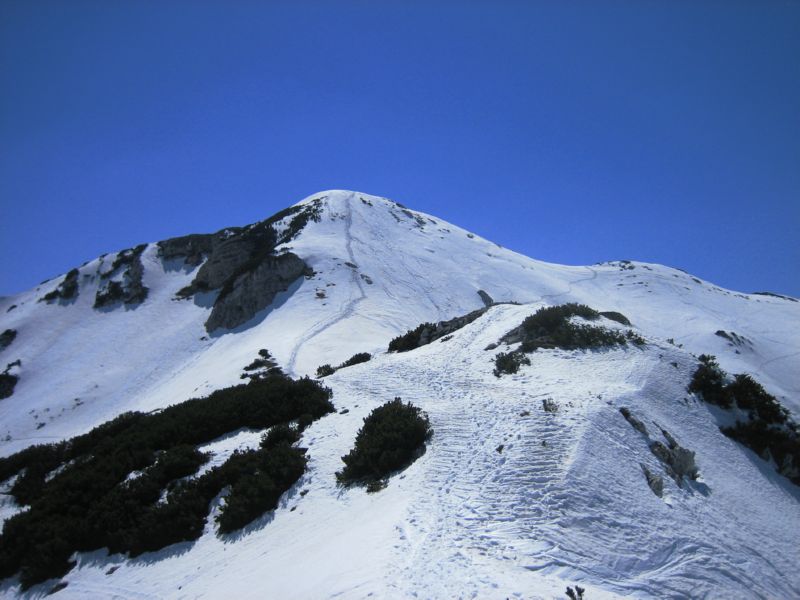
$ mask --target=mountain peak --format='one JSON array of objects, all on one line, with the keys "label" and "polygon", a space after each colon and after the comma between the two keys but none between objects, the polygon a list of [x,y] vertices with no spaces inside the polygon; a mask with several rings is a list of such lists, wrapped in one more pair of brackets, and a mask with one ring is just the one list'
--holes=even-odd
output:
[{"label": "mountain peak", "polygon": [[[0,457],[37,443],[69,439],[129,411],[148,413],[242,383],[274,367],[293,377],[323,374],[338,411],[310,425],[299,443],[309,449],[308,471],[268,518],[246,530],[239,541],[217,537],[211,519],[196,546],[136,563],[116,555],[80,560],[63,595],[102,596],[112,584],[156,597],[172,596],[177,573],[188,596],[258,595],[275,597],[349,595],[449,597],[476,593],[482,597],[552,597],[577,581],[598,599],[616,594],[736,596],[744,582],[755,595],[798,595],[792,559],[798,525],[797,493],[787,478],[799,476],[790,457],[773,466],[720,432],[738,413],[709,405],[687,389],[701,354],[713,354],[738,385],[762,399],[770,395],[797,420],[800,394],[800,304],[792,299],[728,291],[675,269],[629,260],[582,266],[557,265],[522,256],[449,223],[377,196],[340,189],[316,193],[258,223],[143,245],[98,258],[28,292],[0,300],[2,379]],[[428,411],[435,434],[425,455],[375,495],[338,488],[335,475],[369,411],[398,396]],[[621,341],[612,347],[572,347],[524,326],[540,309],[570,304],[576,313],[572,331]],[[240,449],[258,448],[264,430],[237,430],[200,448],[220,464]],[[243,580],[207,576],[220,565]],[[0,507],[4,519],[25,509],[7,502]],[[607,331],[594,334],[585,319],[602,319]],[[303,577],[285,576],[288,568],[303,569]],[[275,577],[262,578],[264,564]]]}]

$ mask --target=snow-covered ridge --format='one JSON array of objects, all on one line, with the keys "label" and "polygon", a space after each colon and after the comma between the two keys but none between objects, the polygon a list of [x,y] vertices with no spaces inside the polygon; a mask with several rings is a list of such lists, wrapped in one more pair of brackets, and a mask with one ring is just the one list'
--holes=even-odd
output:
[{"label": "snow-covered ridge", "polygon": [[[316,272],[311,278],[302,278],[242,328],[209,336],[203,327],[215,298],[213,290],[178,302],[175,294],[192,282],[200,266],[177,259],[161,260],[157,244],[149,244],[141,255],[144,285],[151,293],[144,303],[101,311],[92,307],[95,294],[116,255],[100,257],[78,268],[80,294],[66,305],[37,302],[59,279],[0,302],[0,330],[16,329],[18,338],[1,356],[8,363],[20,358],[23,372],[13,396],[0,403],[2,422],[0,453],[12,452],[33,440],[57,439],[79,433],[87,424],[82,411],[101,421],[127,409],[150,409],[234,382],[240,368],[259,348],[268,347],[281,364],[294,374],[310,374],[322,363],[338,364],[356,352],[383,350],[390,339],[422,322],[446,320],[483,306],[478,290],[484,290],[496,301],[559,303],[580,301],[600,310],[620,310],[645,331],[676,343],[697,354],[706,352],[718,355],[725,370],[757,374],[770,391],[798,415],[800,390],[800,304],[781,298],[728,291],[669,267],[629,261],[579,267],[549,264],[519,255],[437,218],[401,207],[390,200],[356,192],[330,191],[309,196],[298,204],[322,203],[320,222],[309,221],[297,237],[276,249],[293,252]],[[717,332],[731,332],[748,342],[737,346]]]},{"label": "snow-covered ridge", "polygon": [[[720,415],[685,392],[698,353],[714,353],[728,373],[750,372],[798,418],[800,414],[800,303],[785,298],[733,292],[662,265],[622,261],[581,267],[550,264],[524,257],[442,220],[366,193],[332,190],[310,196],[294,206],[319,205],[319,221],[309,220],[298,234],[274,250],[296,254],[314,273],[300,277],[254,318],[233,330],[204,330],[217,293],[213,289],[178,300],[175,295],[192,283],[203,263],[159,256],[159,245],[149,243],[141,255],[145,301],[104,311],[93,307],[95,295],[115,255],[95,259],[78,269],[79,294],[71,302],[38,302],[60,279],[0,301],[0,331],[16,330],[16,337],[0,354],[0,367],[20,359],[19,380],[12,396],[0,401],[0,456],[36,443],[72,437],[127,410],[151,410],[239,382],[243,367],[264,347],[293,375],[313,374],[321,363],[339,364],[358,351],[376,354],[370,362],[343,369],[326,379],[340,411],[313,425],[302,440],[312,458],[303,496],[289,495],[271,520],[229,545],[209,532],[189,549],[125,562],[122,557],[82,556],[60,597],[333,597],[562,597],[565,584],[581,583],[591,599],[627,594],[643,597],[795,597],[800,587],[794,567],[800,516],[797,491],[766,463],[719,432]],[[597,310],[622,312],[648,341],[647,347],[600,352],[537,351],[517,375],[498,379],[491,374],[494,352],[484,350],[541,306],[581,301]],[[397,395],[429,411],[436,433],[427,454],[378,495],[339,491],[333,477],[368,411]],[[662,472],[645,439],[622,418],[618,408],[628,407],[656,441],[662,428],[696,454],[701,477],[696,487],[681,488],[667,478],[663,500],[649,490],[640,465]],[[385,354],[389,340],[421,323],[447,320],[484,306],[479,289],[502,303],[452,335],[406,354]],[[560,406],[556,415],[542,411],[542,399],[551,398]],[[14,583],[4,583],[0,593],[15,595]]]}]

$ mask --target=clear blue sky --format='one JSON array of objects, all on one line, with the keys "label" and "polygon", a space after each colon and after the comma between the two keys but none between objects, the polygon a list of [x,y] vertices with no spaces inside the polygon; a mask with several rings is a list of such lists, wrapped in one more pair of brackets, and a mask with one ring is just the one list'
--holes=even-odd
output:
[{"label": "clear blue sky", "polygon": [[438,216],[532,257],[571,265],[626,258],[669,264],[733,289],[800,294],[800,7],[799,1],[572,1],[399,2],[157,1],[3,0],[0,4],[0,295],[19,292],[100,254],[148,241],[257,221],[317,190],[335,188],[353,189],[384,196]]}]

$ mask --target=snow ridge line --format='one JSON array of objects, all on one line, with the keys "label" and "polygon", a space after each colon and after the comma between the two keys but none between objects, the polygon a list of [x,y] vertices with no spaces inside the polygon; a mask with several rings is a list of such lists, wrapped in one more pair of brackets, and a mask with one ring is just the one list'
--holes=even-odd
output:
[{"label": "snow ridge line", "polygon": [[[354,314],[356,306],[367,297],[356,269],[351,269],[351,280],[358,288],[359,296],[349,301],[338,315],[318,323],[305,332],[295,344],[285,369],[292,375],[297,375],[294,370],[298,354],[303,345],[338,323],[350,317]],[[352,191],[347,197],[346,204],[347,210],[345,216],[345,245],[349,262],[357,264],[352,247],[352,202],[355,195]]]}]

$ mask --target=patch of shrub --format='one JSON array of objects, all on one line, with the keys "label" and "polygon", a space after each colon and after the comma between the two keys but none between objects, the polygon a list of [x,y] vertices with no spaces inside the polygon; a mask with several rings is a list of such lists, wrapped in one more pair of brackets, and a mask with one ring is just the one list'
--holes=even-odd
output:
[{"label": "patch of shrub", "polygon": [[318,367],[316,373],[316,377],[319,378],[325,377],[333,374],[336,370],[329,364],[325,364]]},{"label": "patch of shrub", "polygon": [[755,380],[748,374],[737,374],[732,382],[725,386],[724,393],[741,409],[751,412],[750,418],[770,424],[779,424],[787,422],[789,416],[787,410]]},{"label": "patch of shrub", "polygon": [[220,533],[228,533],[246,525],[269,510],[275,509],[281,495],[301,477],[305,469],[306,459],[302,452],[285,444],[279,444],[265,451],[256,452],[257,457],[255,473],[240,477],[233,484],[217,519]]},{"label": "patch of shrub", "polygon": [[786,477],[796,485],[800,485],[800,437],[795,429],[777,427],[761,420],[752,420],[748,422],[737,422],[734,426],[720,428],[722,432],[727,436],[756,452],[761,457],[767,460],[771,457],[775,462],[778,472]]},{"label": "patch of shrub", "polygon": [[688,387],[689,391],[698,394],[705,401],[727,409],[737,408],[747,412],[747,421],[737,421],[734,425],[720,428],[724,434],[751,449],[764,459],[774,458],[778,472],[800,486],[800,437],[797,424],[791,419],[787,410],[753,378],[746,374],[736,374],[731,382],[712,355],[700,355],[699,364]]},{"label": "patch of shrub", "polygon": [[17,331],[13,329],[5,329],[0,336],[0,351],[1,351],[8,347],[15,339],[17,335]]},{"label": "patch of shrub", "polygon": [[560,327],[572,317],[579,317],[591,321],[597,320],[601,314],[584,304],[569,303],[567,304],[541,308],[534,314],[523,320],[521,327],[527,338],[534,338],[551,335]]},{"label": "patch of shrub", "polygon": [[341,458],[345,465],[343,470],[337,473],[337,480],[344,485],[360,482],[368,483],[378,481],[388,477],[391,473],[409,465],[424,451],[425,443],[433,433],[427,415],[419,408],[409,403],[404,404],[400,398],[395,399],[373,410],[364,420],[364,424],[357,434],[354,449]]},{"label": "patch of shrub", "polygon": [[426,322],[419,325],[414,329],[407,332],[391,340],[388,347],[388,352],[403,352],[412,350],[419,347],[422,334],[426,329],[431,330],[435,327],[433,323]]},{"label": "patch of shrub", "polygon": [[716,360],[714,356],[704,354],[699,357],[700,363],[692,378],[687,390],[693,393],[700,394],[704,401],[725,408],[730,408],[732,404],[730,396],[725,393],[725,375]]},{"label": "patch of shrub", "polygon": [[471,323],[486,313],[489,307],[484,307],[446,321],[441,321],[435,324],[426,322],[419,325],[414,329],[392,340],[389,345],[389,351],[403,352],[411,350],[451,335],[456,331]]},{"label": "patch of shrub", "polygon": [[338,369],[344,368],[358,364],[368,362],[372,358],[371,354],[365,352],[361,352],[354,355],[340,365],[339,365]]},{"label": "patch of shrub", "polygon": [[[310,379],[292,380],[282,375],[272,375],[243,385],[235,386],[149,414],[127,413],[67,442],[32,447],[0,460],[0,481],[21,472],[10,493],[29,509],[6,520],[0,539],[0,579],[19,573],[23,587],[62,575],[72,567],[69,559],[73,552],[108,547],[111,552],[127,552],[134,555],[201,536],[207,516],[209,503],[225,486],[232,485],[231,508],[221,527],[228,531],[274,506],[278,498],[302,473],[305,465],[303,452],[289,445],[299,434],[286,424],[296,420],[300,429],[332,410],[330,391]],[[194,448],[243,427],[258,429],[271,428],[260,449],[234,454],[223,464],[194,479],[181,480],[197,471],[206,458]],[[158,501],[166,485],[168,489],[166,501]],[[241,478],[255,478],[254,482],[239,484]]]},{"label": "patch of shrub", "polygon": [[522,351],[512,351],[507,353],[502,352],[497,355],[495,359],[495,367],[493,372],[496,377],[500,377],[503,374],[512,374],[517,373],[521,365],[530,365],[530,360]]},{"label": "patch of shrub", "polygon": [[[642,346],[646,341],[632,330],[624,332],[597,326],[571,322],[572,317],[579,317],[591,321],[598,320],[602,314],[587,306],[574,303],[561,305],[541,308],[534,314],[524,319],[520,326],[509,332],[502,340],[507,343],[522,342],[521,352],[532,352],[540,348],[587,349],[594,349],[619,345],[624,346],[629,342]],[[618,316],[627,321],[625,317],[617,313],[604,313],[613,317]]]},{"label": "patch of shrub", "polygon": [[0,373],[0,399],[4,399],[13,395],[14,390],[19,378],[15,375],[7,373]]},{"label": "patch of shrub", "polygon": [[642,336],[631,330],[625,331],[625,337],[627,341],[632,343],[635,345],[640,347],[646,345],[646,340]]},{"label": "patch of shrub", "polygon": [[365,352],[354,354],[351,358],[350,358],[336,367],[333,367],[329,364],[325,364],[318,367],[316,373],[316,377],[319,378],[325,377],[331,375],[340,369],[363,363],[371,360],[372,355]]},{"label": "patch of shrub", "polygon": [[535,313],[525,318],[520,325],[507,333],[499,342],[508,344],[521,343],[518,350],[498,355],[494,375],[499,376],[503,373],[515,373],[521,364],[530,364],[523,361],[523,355],[541,348],[584,349],[596,349],[617,346],[626,346],[629,342],[639,347],[646,343],[645,339],[632,330],[620,331],[598,326],[571,322],[572,317],[579,317],[593,322],[603,316],[619,322],[629,322],[622,314],[613,312],[600,313],[585,305],[573,303],[561,305],[541,308]]},{"label": "patch of shrub", "polygon": [[276,447],[280,445],[292,445],[300,439],[300,431],[286,424],[281,424],[271,427],[262,438],[260,445],[262,449],[268,449]]},{"label": "patch of shrub", "polygon": [[604,312],[600,312],[599,315],[608,319],[616,322],[625,326],[630,326],[632,325],[630,321],[627,317],[620,313],[615,311],[608,311]]},{"label": "patch of shrub", "polygon": [[[628,338],[623,332],[590,325],[577,324],[566,321],[554,330],[550,337],[555,346],[565,349],[594,349],[622,345],[626,345]],[[529,342],[523,342],[523,350],[528,351],[535,350],[537,346],[536,339]]]}]

